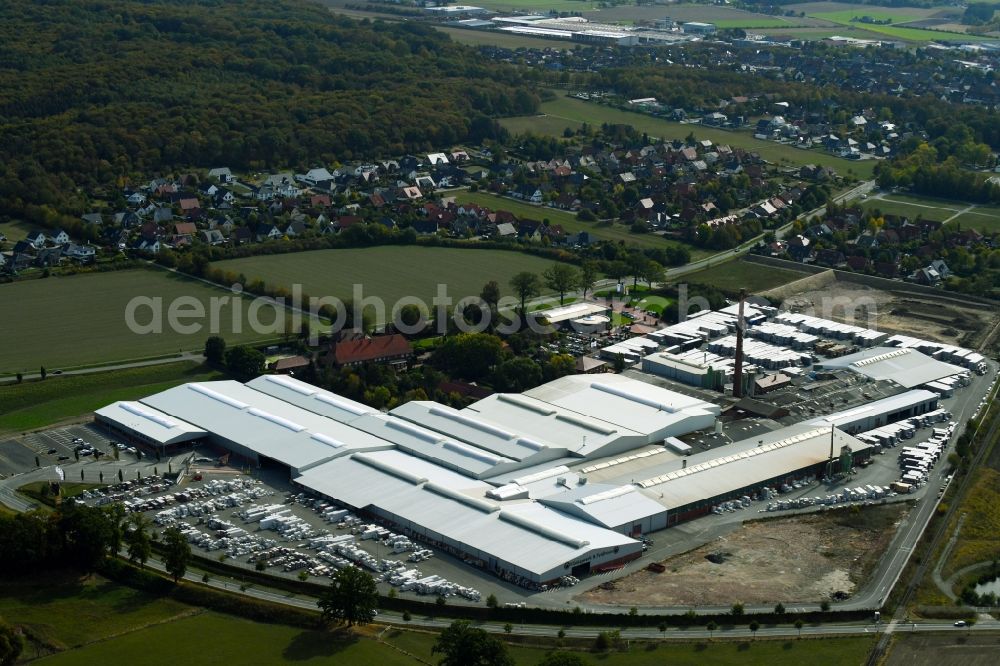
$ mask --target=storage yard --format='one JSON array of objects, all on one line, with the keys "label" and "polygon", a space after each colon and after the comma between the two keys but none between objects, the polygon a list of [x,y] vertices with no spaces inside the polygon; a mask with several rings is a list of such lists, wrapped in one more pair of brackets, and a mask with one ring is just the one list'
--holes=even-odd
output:
[{"label": "storage yard", "polygon": [[[234,463],[292,486],[290,495],[235,478],[160,505],[140,504],[163,526],[181,522],[190,541],[206,552],[222,551],[241,565],[320,577],[351,564],[370,570],[383,584],[407,593],[452,596],[460,603],[474,603],[493,589],[506,599],[559,603],[565,593],[543,598],[529,595],[578,584],[588,590],[613,577],[699,546],[694,529],[675,527],[699,518],[723,533],[752,518],[844,508],[866,515],[858,544],[879,544],[893,537],[892,523],[873,518],[929,496],[946,482],[943,462],[966,420],[977,414],[996,375],[996,364],[974,351],[907,335],[898,335],[761,305],[734,304],[597,351],[606,360],[621,355],[632,367],[623,373],[565,376],[520,394],[496,393],[459,410],[429,401],[411,401],[385,413],[286,376],[263,376],[243,384],[233,381],[193,382],[131,402],[113,403],[95,415],[101,427],[165,453],[207,445],[228,452]],[[778,581],[745,590],[745,600],[842,598],[851,594],[869,564],[861,552],[832,568],[827,543],[852,543],[843,526],[824,516],[746,529],[746,549],[731,561],[749,566],[767,559],[765,544],[792,542],[828,565],[823,576],[804,566],[801,579],[788,574],[788,548],[770,552]],[[724,577],[697,593],[733,597],[735,584]],[[673,603],[670,585],[630,603]],[[583,311],[564,307],[569,325]],[[694,571],[710,576],[700,561]]]},{"label": "storage yard", "polygon": [[815,514],[748,523],[729,534],[688,552],[663,561],[664,572],[643,570],[618,580],[604,584],[581,595],[579,599],[587,603],[606,605],[673,607],[678,606],[727,606],[737,601],[747,604],[773,604],[783,600],[818,601],[849,595],[867,576],[889,541],[894,527],[908,512],[903,504],[867,508],[862,515],[846,512]]}]

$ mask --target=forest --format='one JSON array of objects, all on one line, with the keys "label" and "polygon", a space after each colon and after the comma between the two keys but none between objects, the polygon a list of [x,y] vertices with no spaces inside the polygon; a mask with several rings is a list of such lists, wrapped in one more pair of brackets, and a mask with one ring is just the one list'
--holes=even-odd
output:
[{"label": "forest", "polygon": [[6,0],[0,10],[0,170],[0,204],[6,216],[23,216],[40,223],[55,212],[74,215],[83,212],[85,191],[129,185],[133,180],[180,169],[223,165],[242,170],[297,167],[440,148],[456,142],[489,138],[498,131],[494,116],[534,113],[539,98],[521,83],[515,68],[493,63],[430,28],[405,23],[356,21],[337,16],[304,0],[192,0],[182,3],[165,0]]}]

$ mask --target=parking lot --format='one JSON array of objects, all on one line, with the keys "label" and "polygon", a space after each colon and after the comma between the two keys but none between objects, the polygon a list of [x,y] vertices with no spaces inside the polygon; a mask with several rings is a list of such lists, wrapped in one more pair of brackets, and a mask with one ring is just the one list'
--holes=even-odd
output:
[{"label": "parking lot", "polygon": [[[114,459],[116,447],[112,442],[119,442],[119,438],[109,434],[92,422],[30,433],[22,436],[0,440],[0,477],[8,477],[36,469],[36,457],[39,467],[77,463],[84,464],[103,464]],[[127,449],[117,449],[119,466],[141,461],[138,448],[133,453],[129,448],[130,444],[124,443]],[[88,449],[99,453],[85,453]],[[148,449],[144,455],[148,458]]]},{"label": "parking lot", "polygon": [[507,603],[529,598],[531,592],[480,573],[455,557],[334,506],[329,502],[303,492],[274,473],[247,475],[234,469],[206,464],[210,456],[196,450],[190,471],[178,486],[153,477],[86,493],[83,498],[87,503],[97,505],[119,500],[133,511],[142,511],[153,521],[153,529],[160,533],[173,525],[183,530],[196,554],[206,558],[221,559],[234,568],[233,579],[239,581],[239,569],[254,570],[321,583],[339,569],[352,563],[374,575],[383,594],[394,588],[398,595],[432,600],[440,594],[451,604],[479,604],[491,592]]}]

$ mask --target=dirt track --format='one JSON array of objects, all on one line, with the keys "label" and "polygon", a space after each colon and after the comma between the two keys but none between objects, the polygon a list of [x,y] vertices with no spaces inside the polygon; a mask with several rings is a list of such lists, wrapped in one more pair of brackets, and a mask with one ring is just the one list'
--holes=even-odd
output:
[{"label": "dirt track", "polygon": [[[867,507],[858,513],[843,511],[753,522],[726,536],[687,553],[666,560],[664,574],[644,570],[584,593],[579,599],[588,603],[633,606],[729,605],[737,601],[749,604],[825,600],[838,591],[850,594],[868,574],[887,545],[905,509],[898,505]],[[708,557],[722,554],[723,562],[714,564]]]}]

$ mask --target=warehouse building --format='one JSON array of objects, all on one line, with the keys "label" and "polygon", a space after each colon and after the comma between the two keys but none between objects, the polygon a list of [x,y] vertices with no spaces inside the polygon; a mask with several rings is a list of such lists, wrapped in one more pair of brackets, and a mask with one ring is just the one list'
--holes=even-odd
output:
[{"label": "warehouse building", "polygon": [[834,426],[840,430],[850,433],[861,433],[912,417],[931,412],[938,408],[939,394],[926,390],[912,390],[893,396],[871,402],[855,408],[810,420],[806,423],[828,427]]},{"label": "warehouse building", "polygon": [[125,439],[141,442],[161,451],[166,451],[173,447],[197,443],[207,437],[207,432],[187,422],[136,402],[126,401],[119,401],[95,411],[95,421]]},{"label": "warehouse building", "polygon": [[968,374],[965,369],[933,358],[912,348],[875,347],[864,351],[815,364],[815,370],[832,370],[845,368],[874,380],[884,380],[891,381],[905,388],[913,388],[948,377]]}]

